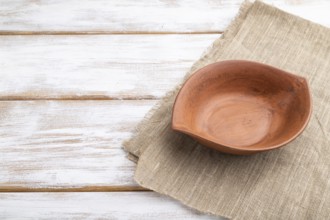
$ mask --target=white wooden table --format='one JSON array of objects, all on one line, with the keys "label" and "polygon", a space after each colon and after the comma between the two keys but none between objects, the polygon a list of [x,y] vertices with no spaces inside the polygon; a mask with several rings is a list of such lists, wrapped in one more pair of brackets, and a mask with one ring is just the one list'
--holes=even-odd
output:
[{"label": "white wooden table", "polygon": [[[0,168],[0,219],[15,218],[54,218],[63,219],[67,218],[146,219],[216,219],[191,210],[171,199],[146,190],[138,186],[133,179],[135,164],[127,159],[121,147],[124,140],[130,137],[134,127],[157,101],[181,79],[192,64],[201,54],[223,31],[236,14],[242,0],[211,0],[207,1],[179,0],[140,1],[128,0],[0,0]],[[330,27],[330,2],[326,0],[267,0],[267,2],[287,11]]]}]

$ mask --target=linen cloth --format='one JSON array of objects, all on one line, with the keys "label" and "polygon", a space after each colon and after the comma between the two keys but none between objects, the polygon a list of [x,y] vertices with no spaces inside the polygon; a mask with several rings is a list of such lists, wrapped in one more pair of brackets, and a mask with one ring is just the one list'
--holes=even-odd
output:
[{"label": "linen cloth", "polygon": [[191,138],[185,135],[171,130],[171,121],[172,107],[177,93],[182,83],[169,93],[158,103],[138,126],[135,134],[130,140],[126,142],[124,147],[138,163],[135,175],[136,182],[144,187],[174,198],[188,206],[204,212],[235,219],[330,219],[330,29],[287,13],[258,1],[253,3],[245,2],[241,7],[239,14],[225,32],[204,54],[192,67],[186,77],[206,65],[217,61],[233,59],[242,59],[256,61],[271,65],[292,73],[305,77],[308,81],[312,93],[313,111],[309,124],[303,133],[296,139],[285,147],[275,150],[248,156],[236,156],[223,154],[200,145]]}]

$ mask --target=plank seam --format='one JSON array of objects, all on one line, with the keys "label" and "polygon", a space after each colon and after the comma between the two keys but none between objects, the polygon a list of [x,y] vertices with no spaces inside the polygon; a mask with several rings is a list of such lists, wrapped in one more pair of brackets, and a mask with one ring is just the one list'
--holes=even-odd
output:
[{"label": "plank seam", "polygon": [[127,101],[142,100],[140,101],[147,100],[158,100],[161,98],[150,96],[151,97],[146,96],[128,97],[97,97],[83,96],[81,97],[63,97],[55,98],[57,97],[52,98],[34,97],[0,97],[0,101]]},{"label": "plank seam", "polygon": [[53,187],[37,188],[22,187],[12,186],[0,186],[0,193],[9,193],[7,192],[13,193],[18,192],[16,193],[23,192],[130,192],[135,191],[133,192],[140,191],[144,192],[148,191],[152,191],[139,186],[92,186],[78,187],[58,188]]},{"label": "plank seam", "polygon": [[0,31],[0,35],[174,35],[178,34],[187,35],[194,34],[198,35],[207,34],[221,34],[224,32],[222,31],[204,31],[184,32],[186,31],[178,32],[173,32],[169,31],[165,32],[149,31],[151,32],[135,31],[117,31],[119,32],[113,31]]}]

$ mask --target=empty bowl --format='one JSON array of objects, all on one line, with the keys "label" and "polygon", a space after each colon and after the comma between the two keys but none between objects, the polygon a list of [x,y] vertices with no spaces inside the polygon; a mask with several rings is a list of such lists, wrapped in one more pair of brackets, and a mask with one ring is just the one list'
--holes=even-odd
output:
[{"label": "empty bowl", "polygon": [[172,129],[189,135],[204,145],[225,153],[236,154],[250,154],[278,148],[288,143],[297,137],[305,129],[311,114],[311,97],[306,79],[271,66],[255,62],[239,60],[229,60],[211,64],[195,72],[184,84],[178,94],[173,108]]}]

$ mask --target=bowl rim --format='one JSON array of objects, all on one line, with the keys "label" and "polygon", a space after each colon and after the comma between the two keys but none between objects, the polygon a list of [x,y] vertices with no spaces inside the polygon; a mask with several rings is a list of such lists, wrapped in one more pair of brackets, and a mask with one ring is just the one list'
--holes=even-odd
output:
[{"label": "bowl rim", "polygon": [[[306,78],[286,71],[276,67],[266,64],[254,61],[248,60],[242,60],[236,59],[238,60],[224,60],[212,63],[209,64],[197,70],[190,75],[185,81],[182,85],[175,99],[174,103],[172,107],[172,111],[171,126],[173,130],[181,132],[193,137],[195,137],[204,141],[209,142],[215,145],[220,145],[224,148],[235,151],[255,152],[266,151],[282,147],[291,142],[299,136],[305,129],[310,121],[313,109],[313,102],[310,88],[308,82]],[[302,80],[305,85],[307,91],[308,97],[308,115],[300,129],[296,133],[286,140],[278,144],[269,146],[270,147],[255,148],[230,146],[213,140],[207,139],[202,136],[192,133],[189,129],[175,125],[174,118],[176,104],[183,89],[190,80],[194,78],[199,76],[204,69],[209,68],[216,65],[223,64],[227,64],[229,63],[241,63],[256,65],[261,66],[272,69]]]}]

